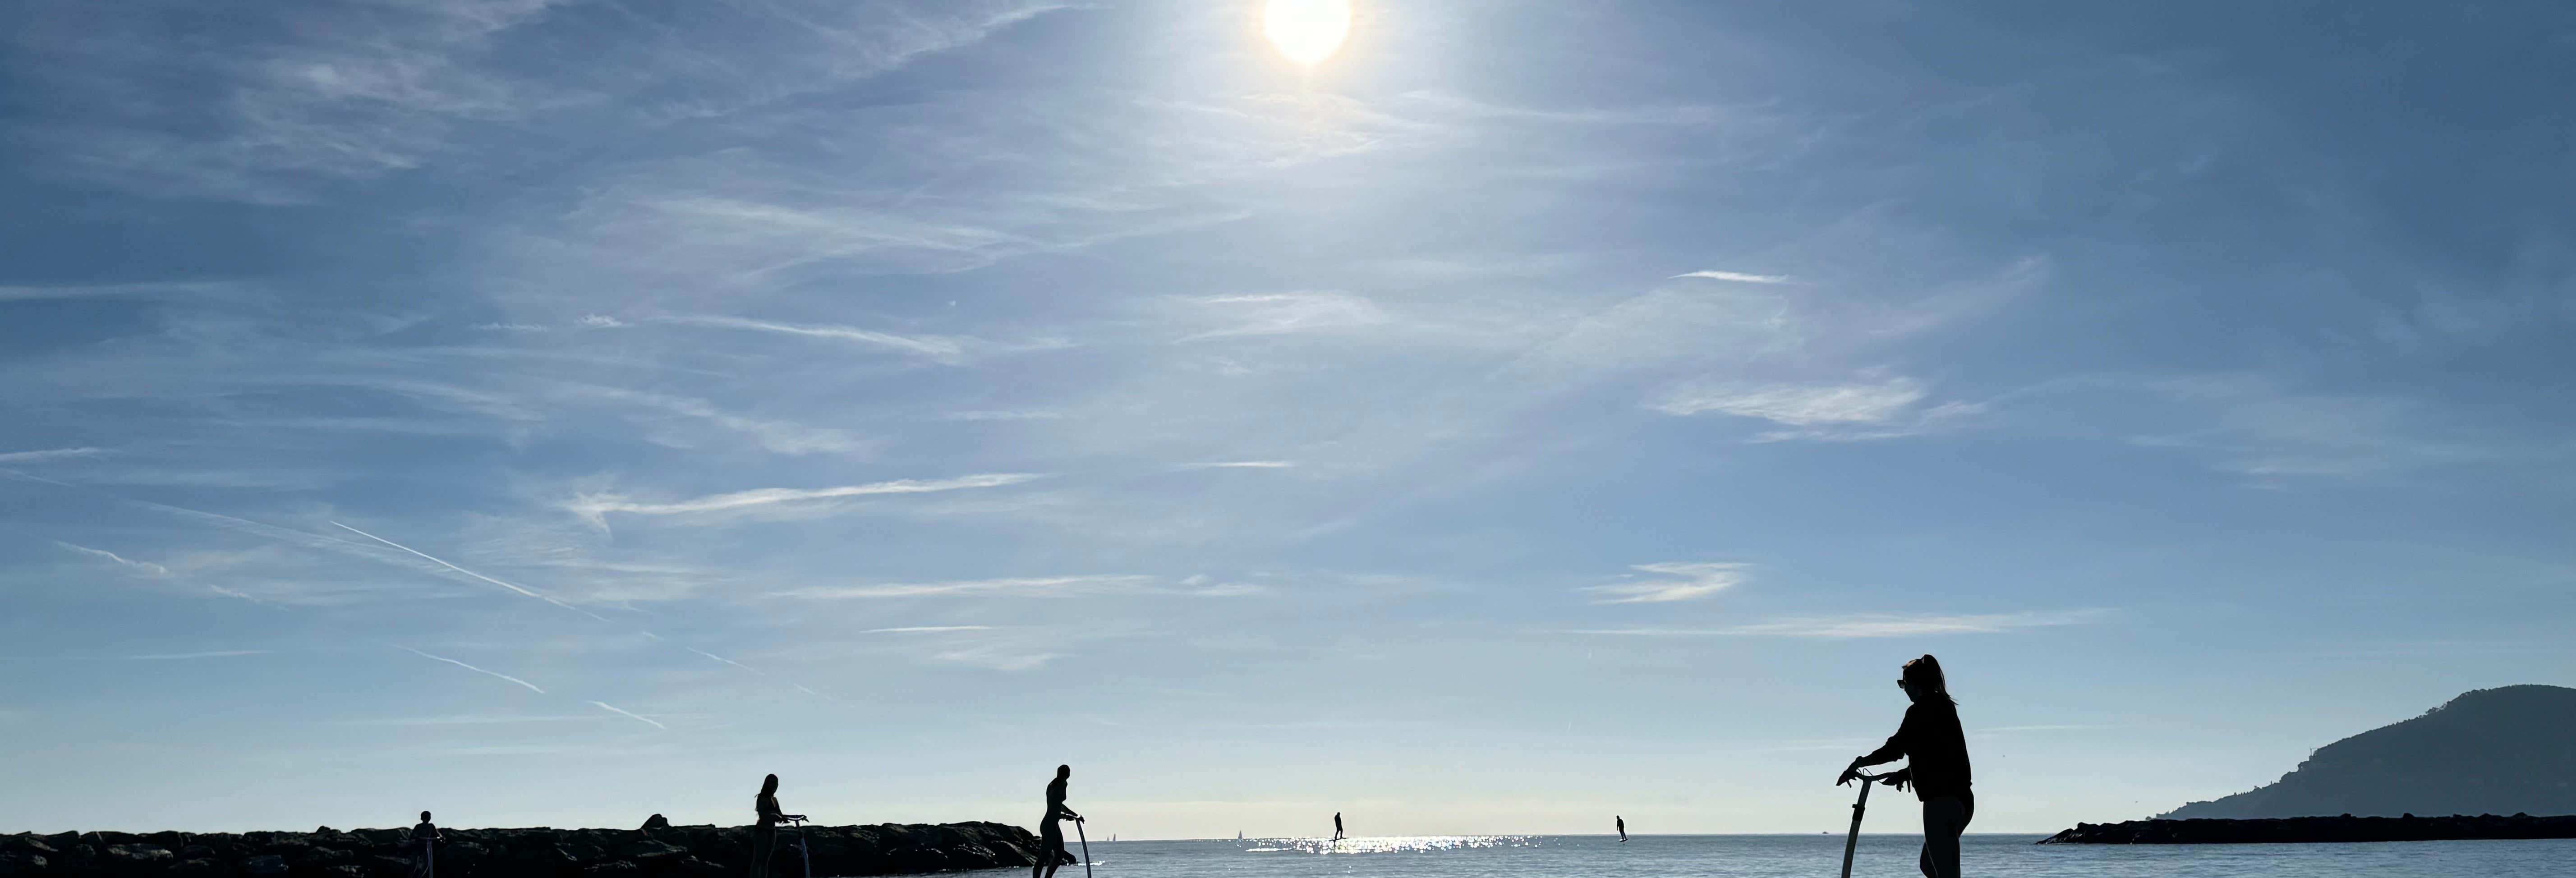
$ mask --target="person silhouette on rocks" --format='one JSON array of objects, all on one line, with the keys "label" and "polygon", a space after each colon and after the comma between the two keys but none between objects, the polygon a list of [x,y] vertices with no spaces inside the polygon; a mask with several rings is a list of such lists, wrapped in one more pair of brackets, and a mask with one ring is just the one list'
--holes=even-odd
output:
[{"label": "person silhouette on rocks", "polygon": [[411,830],[410,838],[417,851],[411,873],[414,878],[431,878],[434,874],[434,845],[439,839],[438,829],[432,821],[432,813],[426,810],[420,813],[420,822]]},{"label": "person silhouette on rocks", "polygon": [[768,774],[755,801],[757,822],[752,831],[752,859],[750,871],[751,878],[767,878],[777,838],[777,824],[782,821],[803,821],[806,816],[783,814],[775,794],[779,785],[778,775]]}]

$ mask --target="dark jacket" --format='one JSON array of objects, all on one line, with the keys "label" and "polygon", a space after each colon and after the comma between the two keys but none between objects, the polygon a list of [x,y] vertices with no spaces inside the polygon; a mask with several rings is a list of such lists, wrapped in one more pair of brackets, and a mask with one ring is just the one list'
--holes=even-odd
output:
[{"label": "dark jacket", "polygon": [[1861,765],[1878,764],[1905,757],[1909,762],[1907,772],[1918,799],[1926,801],[1947,797],[1965,798],[1970,794],[1971,768],[1962,730],[1954,704],[1940,702],[1912,704],[1907,710],[1899,729],[1882,747],[1862,758]]}]

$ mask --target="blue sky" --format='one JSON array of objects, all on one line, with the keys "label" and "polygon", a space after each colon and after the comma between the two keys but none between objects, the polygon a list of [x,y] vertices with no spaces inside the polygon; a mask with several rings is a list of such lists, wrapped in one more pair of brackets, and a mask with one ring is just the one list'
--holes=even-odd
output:
[{"label": "blue sky", "polygon": [[1049,769],[1075,763],[1074,805],[1122,837],[1318,833],[1341,810],[1357,833],[1606,832],[1614,812],[1642,832],[1838,831],[1849,799],[1830,776],[1897,722],[1896,665],[1928,651],[1950,666],[1979,771],[1979,831],[2039,831],[2143,815],[2265,783],[2317,746],[2486,685],[2576,682],[2570,370],[2576,367],[2576,15],[2550,4],[1360,2],[1348,43],[1310,70],[1270,46],[1253,2],[394,0],[256,5],[34,0],[0,17],[0,731],[0,831],[397,825],[422,807],[459,826],[740,822],[765,771],[791,808],[833,822],[1034,818]]}]

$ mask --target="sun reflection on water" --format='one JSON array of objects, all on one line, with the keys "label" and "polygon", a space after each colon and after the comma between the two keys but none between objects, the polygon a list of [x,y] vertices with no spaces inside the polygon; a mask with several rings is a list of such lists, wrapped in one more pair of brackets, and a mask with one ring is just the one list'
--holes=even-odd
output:
[{"label": "sun reflection on water", "polygon": [[1363,854],[1437,852],[1476,848],[1536,846],[1533,836],[1413,836],[1357,837],[1335,840],[1327,838],[1280,838],[1243,840],[1245,853]]}]

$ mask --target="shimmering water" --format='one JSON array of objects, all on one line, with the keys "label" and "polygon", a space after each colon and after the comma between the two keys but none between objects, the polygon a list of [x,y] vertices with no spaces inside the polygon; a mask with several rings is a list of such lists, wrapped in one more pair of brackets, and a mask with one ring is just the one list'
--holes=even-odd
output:
[{"label": "shimmering water", "polygon": [[[1367,876],[1394,878],[1640,878],[1723,876],[1815,878],[1840,874],[1842,836],[1637,836],[1624,845],[1611,836],[1473,836],[1358,838],[1336,843],[1314,839],[1092,842],[1093,868],[1098,878],[1283,878]],[[2379,876],[2390,878],[2481,876],[2488,878],[2561,878],[2576,874],[2576,840],[2420,842],[2349,844],[2114,846],[2039,846],[2027,835],[1969,835],[1963,842],[1963,868],[1968,876],[2082,876],[2180,878]],[[1863,836],[1853,874],[1878,878],[1917,876],[1918,836]],[[1060,870],[1057,878],[1080,878],[1080,866]]]}]

